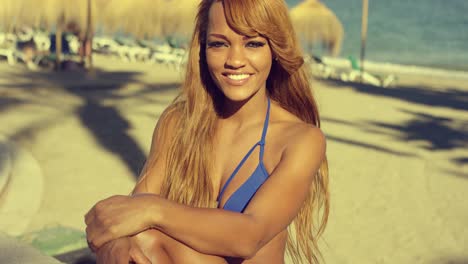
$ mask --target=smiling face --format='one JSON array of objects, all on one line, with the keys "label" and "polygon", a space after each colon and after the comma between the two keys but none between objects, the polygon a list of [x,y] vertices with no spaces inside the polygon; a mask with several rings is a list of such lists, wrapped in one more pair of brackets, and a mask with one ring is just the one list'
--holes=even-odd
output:
[{"label": "smiling face", "polygon": [[249,36],[241,35],[232,30],[227,24],[222,3],[218,1],[211,6],[209,14],[209,20],[206,39],[206,55],[207,65],[212,79],[228,100],[236,101],[243,101],[249,99],[260,91],[266,93],[266,83],[272,64],[272,53],[267,39],[260,36]]}]

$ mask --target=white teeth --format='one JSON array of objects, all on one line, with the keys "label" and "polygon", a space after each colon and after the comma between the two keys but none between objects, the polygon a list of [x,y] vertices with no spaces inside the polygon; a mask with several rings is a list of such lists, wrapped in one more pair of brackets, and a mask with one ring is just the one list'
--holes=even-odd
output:
[{"label": "white teeth", "polygon": [[237,75],[232,74],[228,74],[227,77],[233,80],[242,80],[247,78],[251,75],[247,74],[235,74]]}]

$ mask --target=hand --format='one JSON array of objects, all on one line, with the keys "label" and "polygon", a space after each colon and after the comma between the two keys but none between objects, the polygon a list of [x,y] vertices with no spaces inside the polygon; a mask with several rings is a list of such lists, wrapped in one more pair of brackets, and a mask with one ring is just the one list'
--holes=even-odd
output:
[{"label": "hand", "polygon": [[150,260],[143,254],[143,252],[137,245],[132,238],[128,237],[124,237],[109,242],[103,245],[96,253],[97,260],[97,264],[126,264],[130,263],[143,264],[151,264]]},{"label": "hand", "polygon": [[85,222],[87,226],[86,230],[88,242],[91,249],[95,251],[107,242],[121,237],[133,235],[151,227],[151,211],[150,206],[154,204],[158,196],[151,194],[139,194],[134,196],[113,196],[97,203],[85,216]]}]

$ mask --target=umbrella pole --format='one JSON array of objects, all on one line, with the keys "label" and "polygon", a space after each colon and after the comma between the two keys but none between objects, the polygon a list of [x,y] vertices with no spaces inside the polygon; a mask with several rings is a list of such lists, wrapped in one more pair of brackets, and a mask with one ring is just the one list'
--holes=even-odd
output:
[{"label": "umbrella pole", "polygon": [[61,70],[61,65],[62,45],[62,39],[63,29],[64,19],[63,14],[58,20],[56,31],[56,40],[55,38],[56,46],[56,70]]},{"label": "umbrella pole", "polygon": [[92,11],[91,0],[88,0],[87,3],[88,4],[87,9],[87,27],[85,39],[84,44],[84,52],[86,57],[87,55],[88,65],[89,69],[92,70],[93,66],[92,55],[92,34],[93,36],[92,27]]},{"label": "umbrella pole", "polygon": [[361,41],[360,68],[360,75],[361,84],[363,81],[364,64],[365,52],[367,35],[368,23],[368,0],[363,0],[362,3],[362,15],[361,36]]}]

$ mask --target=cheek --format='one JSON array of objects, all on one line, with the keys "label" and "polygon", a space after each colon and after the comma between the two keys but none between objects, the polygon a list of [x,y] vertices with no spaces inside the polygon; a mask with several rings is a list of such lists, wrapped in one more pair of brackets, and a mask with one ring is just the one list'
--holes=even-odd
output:
[{"label": "cheek", "polygon": [[252,64],[259,72],[264,73],[268,75],[270,71],[272,64],[272,58],[270,54],[269,53],[266,53],[262,54],[257,54],[253,56],[251,56],[251,62]]},{"label": "cheek", "polygon": [[224,65],[221,56],[221,54],[217,54],[213,52],[207,51],[206,54],[206,58],[208,69],[211,72],[213,72],[220,69]]},{"label": "cheek", "polygon": [[206,61],[207,69],[212,81],[218,86],[219,86],[219,81],[216,72],[218,72],[220,67],[219,64],[219,56],[216,55],[211,52],[206,52]]}]

